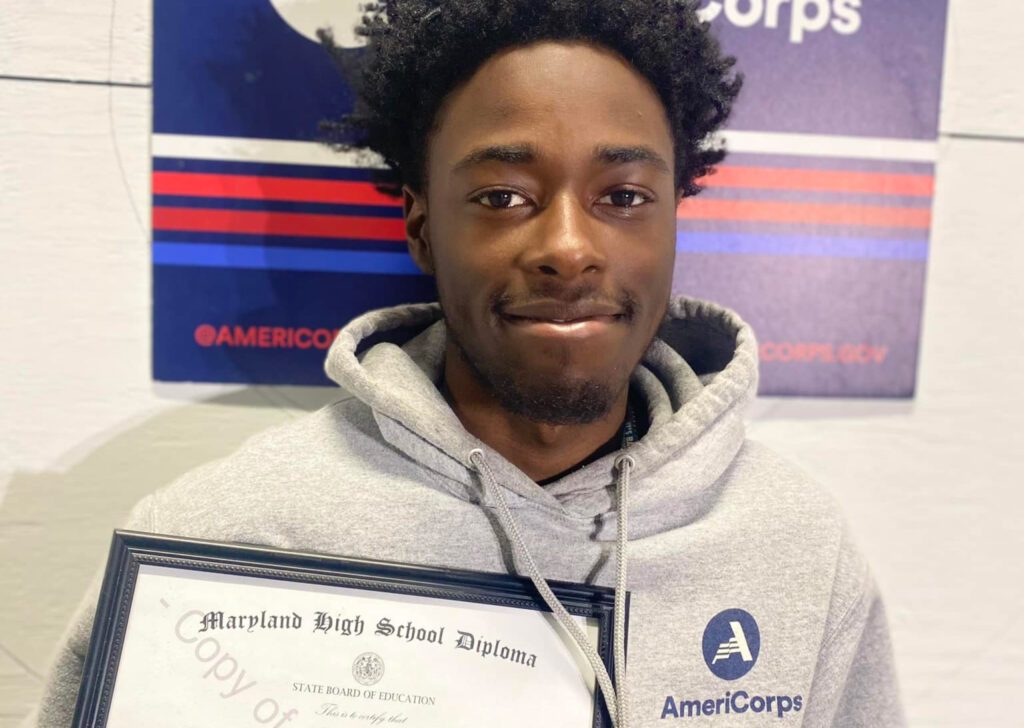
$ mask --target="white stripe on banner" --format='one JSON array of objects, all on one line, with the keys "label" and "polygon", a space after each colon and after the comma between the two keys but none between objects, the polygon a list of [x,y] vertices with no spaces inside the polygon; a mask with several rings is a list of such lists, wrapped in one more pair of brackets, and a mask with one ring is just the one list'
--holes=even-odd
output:
[{"label": "white stripe on banner", "polygon": [[[367,152],[335,152],[325,145],[313,142],[250,138],[188,135],[153,134],[151,150],[154,157],[221,160],[305,165],[380,167],[384,164],[378,155]],[[733,152],[916,162],[934,162],[937,158],[937,142],[881,138],[738,131],[726,131],[721,134],[729,150]]]},{"label": "white stripe on banner", "polygon": [[728,151],[735,152],[877,160],[932,163],[936,161],[938,154],[938,142],[885,138],[737,131],[722,132]]},{"label": "white stripe on banner", "polygon": [[313,142],[254,138],[187,135],[153,134],[151,145],[152,156],[158,157],[270,163],[325,166],[360,167],[383,167],[383,161],[379,155],[369,152],[336,152],[324,144]]}]

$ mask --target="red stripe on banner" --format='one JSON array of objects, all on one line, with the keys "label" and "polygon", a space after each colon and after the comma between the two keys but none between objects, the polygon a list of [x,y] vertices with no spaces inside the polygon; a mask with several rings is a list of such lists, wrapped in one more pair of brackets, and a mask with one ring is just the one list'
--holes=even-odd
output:
[{"label": "red stripe on banner", "polygon": [[240,233],[269,235],[338,238],[353,238],[400,241],[405,239],[404,221],[400,219],[255,211],[161,207],[155,207],[153,211],[153,230]]},{"label": "red stripe on banner", "polygon": [[722,200],[691,198],[683,201],[677,213],[679,219],[738,221],[754,221],[861,226],[876,226],[902,228],[930,228],[931,214],[929,209],[850,205]]},{"label": "red stripe on banner", "polygon": [[745,188],[812,191],[825,191],[930,197],[934,192],[934,178],[930,175],[893,174],[822,170],[729,166],[718,167],[716,172],[701,179],[700,182],[710,188]]},{"label": "red stripe on banner", "polygon": [[329,203],[398,206],[399,201],[380,192],[370,182],[362,182],[242,175],[154,171],[152,180],[153,194],[244,199],[258,199]]}]

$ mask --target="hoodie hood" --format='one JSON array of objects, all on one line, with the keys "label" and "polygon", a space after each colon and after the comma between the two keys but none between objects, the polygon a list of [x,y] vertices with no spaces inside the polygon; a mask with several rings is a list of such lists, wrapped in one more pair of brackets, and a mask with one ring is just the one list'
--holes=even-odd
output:
[{"label": "hoodie hood", "polygon": [[[464,428],[437,388],[442,376],[446,331],[438,304],[414,304],[373,311],[355,319],[340,331],[325,361],[328,376],[371,409],[382,434],[390,444],[442,477],[442,485],[456,497],[472,500],[481,497],[469,456],[474,449],[483,451],[500,486],[535,505],[569,517],[591,519],[614,510],[614,455],[606,456],[543,488]],[[686,503],[698,510],[702,492],[714,484],[732,461],[743,440],[742,413],[757,388],[757,346],[751,329],[735,313],[710,303],[684,298],[673,299],[658,333],[631,380],[647,403],[648,432],[628,449],[634,463],[630,508],[636,537],[665,521],[658,511],[671,501],[676,509]]]}]

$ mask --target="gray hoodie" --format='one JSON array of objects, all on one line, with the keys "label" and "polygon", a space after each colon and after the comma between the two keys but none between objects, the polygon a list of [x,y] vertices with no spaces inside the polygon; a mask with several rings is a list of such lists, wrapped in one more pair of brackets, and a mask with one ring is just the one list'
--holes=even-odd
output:
[{"label": "gray hoodie", "polygon": [[[631,602],[625,696],[631,726],[663,725],[665,720],[716,726],[903,726],[883,606],[864,559],[855,548],[832,500],[802,473],[744,435],[743,408],[756,391],[756,344],[750,329],[734,313],[704,302],[677,298],[632,381],[647,407],[648,432],[631,446],[625,551]],[[347,391],[340,401],[297,421],[256,436],[234,455],[198,470],[138,503],[126,527],[136,530],[445,567],[525,574],[524,547],[544,578],[608,585],[615,583],[621,457],[611,454],[542,487],[463,428],[436,386],[442,372],[445,331],[437,305],[413,305],[371,312],[343,328],[328,355],[327,373]],[[68,726],[73,711],[97,597],[87,596],[65,638],[39,710],[39,726]],[[511,539],[501,500],[520,537]]]}]

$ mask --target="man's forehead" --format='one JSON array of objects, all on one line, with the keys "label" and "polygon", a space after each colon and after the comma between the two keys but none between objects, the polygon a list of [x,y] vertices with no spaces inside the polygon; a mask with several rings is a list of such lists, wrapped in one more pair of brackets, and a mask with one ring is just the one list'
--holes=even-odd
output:
[{"label": "man's forehead", "polygon": [[461,88],[454,92],[452,96],[469,95],[478,106],[474,109],[482,123],[507,123],[523,117],[549,112],[559,107],[588,101],[598,105],[604,105],[609,115],[626,120],[641,117],[646,109],[639,107],[624,107],[618,102],[624,97],[644,96],[646,102],[663,111],[660,100],[649,81],[617,53],[603,47],[580,42],[542,41],[531,45],[503,50],[485,61]]},{"label": "man's forehead", "polygon": [[614,147],[662,146],[672,141],[665,110],[652,86],[629,64],[611,51],[580,43],[544,42],[499,53],[487,61],[467,82],[452,93],[438,114],[438,136],[444,138],[444,146],[461,158],[475,148],[488,145],[507,145],[520,141],[543,147],[544,141],[587,138],[587,153],[599,145]]},{"label": "man's forehead", "polygon": [[483,129],[507,129],[518,124],[531,124],[535,119],[554,113],[562,108],[570,108],[582,101],[588,102],[588,106],[600,108],[601,114],[599,119],[611,123],[628,125],[643,122],[656,111],[663,113],[659,103],[653,108],[627,106],[622,103],[628,92],[622,89],[604,85],[599,89],[577,87],[580,93],[567,97],[558,97],[532,89],[521,90],[505,89],[473,94],[473,109],[476,125]]}]

